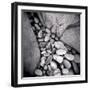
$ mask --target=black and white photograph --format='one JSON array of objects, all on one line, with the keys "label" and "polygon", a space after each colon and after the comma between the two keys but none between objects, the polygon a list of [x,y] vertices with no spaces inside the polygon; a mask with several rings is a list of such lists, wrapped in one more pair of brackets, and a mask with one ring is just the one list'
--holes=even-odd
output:
[{"label": "black and white photograph", "polygon": [[12,86],[17,86],[21,85],[22,86],[27,85],[25,86],[32,85],[43,85],[54,84],[75,83],[82,82],[86,82],[87,69],[86,46],[86,30],[87,32],[86,23],[86,11],[86,7],[72,6],[71,7],[60,5],[39,4],[13,3],[12,6],[12,18],[14,18],[12,22],[14,23],[13,36],[13,40],[16,42],[11,46],[15,47],[14,52],[15,56],[13,55],[15,59],[13,59],[13,69],[15,73],[12,74],[13,82]]}]

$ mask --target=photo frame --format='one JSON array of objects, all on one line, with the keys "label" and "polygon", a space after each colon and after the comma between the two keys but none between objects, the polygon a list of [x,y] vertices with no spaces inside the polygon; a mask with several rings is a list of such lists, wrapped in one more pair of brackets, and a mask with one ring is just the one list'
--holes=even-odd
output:
[{"label": "photo frame", "polygon": [[88,64],[87,57],[88,53],[87,52],[87,35],[88,31],[87,29],[88,25],[87,21],[88,11],[88,7],[86,6],[80,6],[52,4],[33,3],[15,2],[11,4],[11,55],[11,84],[13,87],[34,86],[47,85],[66,84],[83,83],[87,83],[88,79],[87,62]]}]

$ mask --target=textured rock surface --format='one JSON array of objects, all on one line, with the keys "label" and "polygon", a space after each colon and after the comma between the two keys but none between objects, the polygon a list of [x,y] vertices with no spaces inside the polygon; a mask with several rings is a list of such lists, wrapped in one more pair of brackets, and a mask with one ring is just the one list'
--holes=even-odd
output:
[{"label": "textured rock surface", "polygon": [[51,27],[54,25],[55,27],[56,25],[57,35],[59,37],[61,37],[62,35],[64,36],[60,39],[63,41],[74,48],[79,52],[80,52],[80,18],[79,14],[71,13],[72,14],[68,13],[43,13],[43,15],[44,21],[46,26]]},{"label": "textured rock surface", "polygon": [[40,52],[38,46],[38,44],[36,40],[36,36],[34,34],[33,30],[31,29],[29,21],[26,15],[24,13],[23,15],[23,19],[22,23],[23,21],[22,25],[23,29],[22,30],[22,52],[23,50],[22,55],[24,69],[24,73],[25,75],[24,76],[30,75],[28,76],[33,76],[34,72],[35,69],[40,59]]},{"label": "textured rock surface", "polygon": [[73,28],[66,30],[61,38],[61,40],[68,44],[68,45],[73,47],[74,48],[79,52],[80,52],[80,28],[78,27],[74,28]]}]

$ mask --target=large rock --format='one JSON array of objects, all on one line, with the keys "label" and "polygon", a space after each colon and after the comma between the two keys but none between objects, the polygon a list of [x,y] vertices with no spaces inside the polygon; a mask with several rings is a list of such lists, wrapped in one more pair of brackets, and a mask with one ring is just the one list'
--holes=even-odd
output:
[{"label": "large rock", "polygon": [[73,27],[75,28],[71,28],[66,30],[61,38],[61,40],[67,44],[75,49],[80,53],[80,27]]},{"label": "large rock", "polygon": [[30,23],[28,18],[25,14],[24,12],[22,15],[23,20],[22,18],[22,53],[23,67],[23,72],[24,76],[30,77],[28,76],[34,76],[34,71],[40,59],[40,53],[38,45],[36,38],[36,36],[34,34],[33,30],[31,28]]}]

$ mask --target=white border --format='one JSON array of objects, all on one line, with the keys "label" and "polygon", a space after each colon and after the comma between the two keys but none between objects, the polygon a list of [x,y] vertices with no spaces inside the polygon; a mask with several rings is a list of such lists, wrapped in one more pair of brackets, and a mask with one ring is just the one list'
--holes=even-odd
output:
[{"label": "white border", "polygon": [[[22,6],[18,6],[18,84],[25,84],[40,83],[54,82],[58,82],[71,81],[76,81],[85,80],[85,10],[79,9],[64,8],[58,8],[44,7],[29,6],[24,6],[20,5]],[[80,29],[81,33],[80,31],[80,42],[81,54],[80,52],[81,56],[80,54],[81,60],[80,58],[81,62],[81,75],[76,75],[71,77],[71,75],[69,76],[53,77],[35,77],[25,78],[21,79],[21,11],[22,9],[29,10],[35,10],[48,11],[52,11],[67,12],[76,12],[81,13],[80,26],[81,26]]]}]

